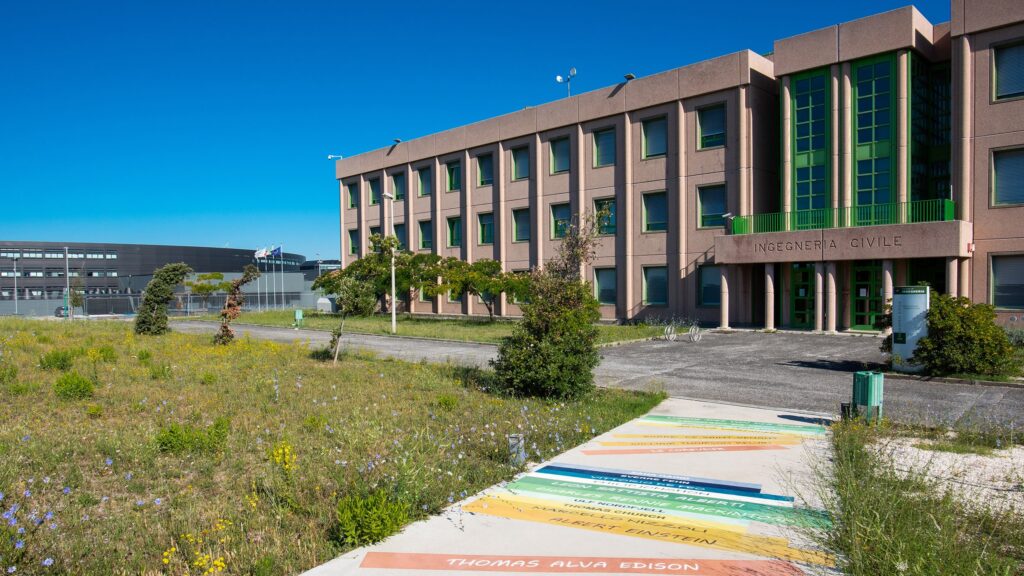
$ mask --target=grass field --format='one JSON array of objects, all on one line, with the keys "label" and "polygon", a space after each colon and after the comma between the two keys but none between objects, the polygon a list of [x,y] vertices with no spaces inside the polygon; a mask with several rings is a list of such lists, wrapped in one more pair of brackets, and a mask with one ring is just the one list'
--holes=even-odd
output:
[{"label": "grass field", "polygon": [[0,319],[0,554],[0,570],[15,566],[17,574],[292,574],[324,562],[353,545],[340,539],[336,508],[340,500],[372,507],[385,502],[399,524],[425,516],[518,471],[507,459],[506,434],[524,432],[530,459],[547,458],[649,410],[662,398],[660,394],[602,390],[573,403],[499,397],[481,390],[478,375],[450,366],[405,363],[349,354],[336,367],[317,361],[305,347],[244,339],[225,347],[214,346],[208,337],[174,334],[157,337],[135,337],[128,322],[56,322]]},{"label": "grass field", "polygon": [[[406,315],[398,315],[398,335],[405,336],[498,344],[502,338],[510,334],[514,323],[507,321],[490,322],[474,319],[445,319]],[[598,344],[655,337],[663,333],[664,326],[651,326],[642,324],[620,325],[599,324]],[[391,321],[389,315],[376,315],[367,317],[350,317],[344,326],[346,332],[382,335],[390,335]],[[241,315],[237,322],[271,326],[293,326],[294,312],[290,310],[280,311],[248,312]],[[305,328],[321,330],[332,330],[340,324],[340,317],[306,312],[303,323]],[[216,315],[193,316],[192,319],[219,320]]]}]

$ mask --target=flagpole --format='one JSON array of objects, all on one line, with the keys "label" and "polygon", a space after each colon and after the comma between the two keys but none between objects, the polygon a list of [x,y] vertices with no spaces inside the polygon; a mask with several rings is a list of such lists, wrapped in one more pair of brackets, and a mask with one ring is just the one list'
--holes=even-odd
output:
[{"label": "flagpole", "polygon": [[[257,283],[257,307],[258,311],[262,312],[262,309],[260,301],[260,289],[258,281]],[[256,255],[254,259],[257,261],[257,265],[259,261],[258,256],[259,252],[257,250]]]}]

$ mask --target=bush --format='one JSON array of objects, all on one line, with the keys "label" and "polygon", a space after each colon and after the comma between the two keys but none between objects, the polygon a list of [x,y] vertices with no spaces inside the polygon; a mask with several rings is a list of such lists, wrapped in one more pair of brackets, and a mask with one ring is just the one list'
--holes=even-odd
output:
[{"label": "bush", "polygon": [[57,396],[63,399],[72,400],[82,399],[92,397],[94,393],[94,386],[91,380],[72,371],[61,375],[56,381],[54,385],[54,389]]},{"label": "bush", "polygon": [[0,363],[0,385],[5,385],[14,383],[18,374],[18,370],[16,366],[4,363]]},{"label": "bush", "polygon": [[347,494],[340,499],[337,506],[337,527],[338,537],[342,544],[355,547],[376,543],[396,532],[409,521],[409,505],[404,501],[392,498],[387,491],[379,489],[372,492]]},{"label": "bush", "polygon": [[974,304],[964,297],[954,298],[939,293],[933,299],[927,316],[928,336],[920,340],[912,361],[923,365],[928,375],[975,374],[993,376],[1002,376],[1015,373],[1017,369],[1014,349],[1004,330],[995,323],[996,314],[993,306],[986,304]]},{"label": "bush", "polygon": [[192,270],[186,263],[173,263],[164,266],[156,270],[152,279],[147,285],[143,293],[143,297],[135,321],[134,329],[137,334],[159,335],[168,332],[167,306],[172,299],[174,290]]},{"label": "bush", "polygon": [[458,397],[454,395],[450,394],[440,394],[437,399],[437,404],[439,407],[448,411],[454,410],[458,405]]},{"label": "bush", "polygon": [[100,361],[107,363],[114,363],[117,359],[117,354],[114,348],[109,345],[104,345],[95,349],[96,351],[93,355]]},{"label": "bush", "polygon": [[101,418],[103,414],[103,409],[102,405],[91,403],[86,406],[85,410],[86,414],[89,418],[96,419]]},{"label": "bush", "polygon": [[219,417],[209,427],[201,428],[186,424],[171,424],[162,428],[157,434],[155,439],[158,449],[162,452],[177,454],[190,453],[214,453],[219,451],[225,446],[230,427],[230,421],[224,417]]},{"label": "bush", "polygon": [[148,350],[142,349],[138,351],[137,356],[138,360],[142,363],[145,363],[152,359],[152,353]]},{"label": "bush", "polygon": [[1024,349],[1024,329],[1010,328],[1006,328],[1005,331],[1010,342],[1015,348]]},{"label": "bush", "polygon": [[45,370],[59,370],[63,372],[70,370],[73,364],[75,354],[69,350],[53,350],[40,356],[39,363],[40,367]]}]

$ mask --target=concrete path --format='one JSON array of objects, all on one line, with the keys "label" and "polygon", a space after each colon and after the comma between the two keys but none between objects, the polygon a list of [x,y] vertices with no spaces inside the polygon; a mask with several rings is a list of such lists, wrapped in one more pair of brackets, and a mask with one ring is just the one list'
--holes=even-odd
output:
[{"label": "concrete path", "polygon": [[355,550],[308,572],[306,576],[391,575],[490,572],[510,574],[678,574],[772,576],[817,573],[832,560],[811,545],[801,524],[827,522],[815,505],[812,465],[828,456],[826,429],[815,416],[675,399],[669,399],[647,415],[620,426],[521,475],[514,482],[496,486],[448,508],[442,514],[410,525],[402,532],[377,545]]},{"label": "concrete path", "polygon": [[[853,372],[882,362],[878,337],[843,335],[830,336],[790,332],[770,334],[756,332],[706,333],[700,343],[656,341],[635,342],[601,349],[603,359],[594,376],[601,386],[641,389],[656,387],[666,390],[669,396],[763,407],[837,413],[839,403],[850,399]],[[886,415],[894,419],[928,424],[954,421],[966,416],[977,421],[1024,425],[1024,389],[888,379],[885,384]],[[345,345],[411,361],[449,362],[483,367],[497,353],[494,345],[351,334],[344,336]],[[282,342],[302,341],[322,346],[330,340],[329,332],[238,324],[237,333]],[[217,323],[180,321],[172,323],[175,331],[213,334]]]}]

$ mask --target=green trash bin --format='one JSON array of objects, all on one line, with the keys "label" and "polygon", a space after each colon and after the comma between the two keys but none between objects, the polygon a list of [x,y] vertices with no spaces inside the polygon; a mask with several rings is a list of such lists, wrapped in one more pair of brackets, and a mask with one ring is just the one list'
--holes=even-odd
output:
[{"label": "green trash bin", "polygon": [[869,422],[880,420],[883,415],[884,375],[878,372],[864,371],[854,373],[852,403],[856,407],[865,407],[866,418]]}]

